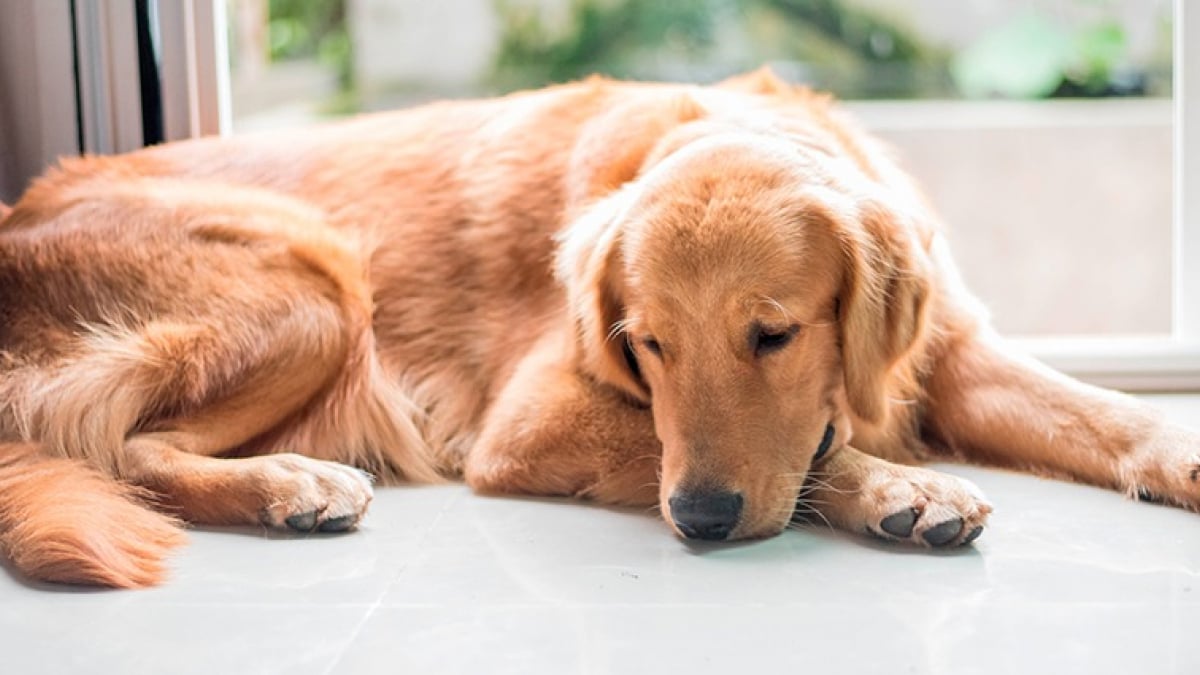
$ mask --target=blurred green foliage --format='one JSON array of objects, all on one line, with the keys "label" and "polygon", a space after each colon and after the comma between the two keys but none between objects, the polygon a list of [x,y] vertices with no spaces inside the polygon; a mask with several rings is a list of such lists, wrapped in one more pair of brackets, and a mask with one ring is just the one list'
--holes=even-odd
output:
[{"label": "blurred green foliage", "polygon": [[[1105,13],[1106,0],[1075,0],[1092,8],[1100,18],[1081,27],[1070,27],[1033,8],[988,32],[959,54],[923,39],[906,17],[893,16],[849,0],[561,0],[493,0],[500,25],[500,45],[484,86],[499,92],[576,79],[598,72],[621,78],[709,81],[771,63],[784,76],[850,98],[1104,96],[1169,91],[1170,51],[1170,16],[1162,21],[1160,41],[1166,45],[1144,70],[1130,69],[1126,29]],[[336,72],[341,88],[339,108],[355,106],[352,43],[346,21],[346,0],[269,0],[268,42],[271,61],[315,58]]]},{"label": "blurred green foliage", "polygon": [[491,81],[499,90],[574,79],[596,72],[631,78],[711,79],[757,67],[766,61],[787,61],[805,72],[785,74],[805,79],[824,88],[859,97],[911,96],[914,90],[943,92],[949,87],[949,54],[925,43],[902,21],[864,10],[839,0],[694,0],[686,3],[667,0],[567,0],[565,14],[547,16],[544,4],[531,0],[497,0],[496,6],[503,26],[501,44]]},{"label": "blurred green foliage", "polygon": [[1035,11],[1027,11],[1017,18],[991,31],[973,45],[956,56],[952,72],[961,91],[968,97],[1000,96],[1014,98],[1037,98],[1051,95],[1062,80],[1064,67],[1073,56],[1064,30]]},{"label": "blurred green foliage", "polygon": [[1112,18],[1104,18],[1077,28],[1071,28],[1036,10],[1030,9],[996,28],[970,47],[956,55],[952,68],[955,81],[963,94],[970,97],[1042,98],[1052,96],[1096,96],[1142,94],[1146,88],[1145,75],[1130,71],[1126,30]]},{"label": "blurred green foliage", "polygon": [[669,2],[570,0],[566,26],[552,26],[539,5],[526,0],[497,0],[496,7],[502,22],[501,44],[496,60],[494,77],[505,88],[576,79],[597,71],[618,75],[631,74],[654,52],[688,58],[700,55],[713,44],[716,18],[722,15],[730,0],[698,0],[691,2]]},{"label": "blurred green foliage", "polygon": [[1149,64],[1140,70],[1130,67],[1126,32],[1104,0],[1075,0],[1097,19],[1080,27],[1067,27],[1046,12],[1030,9],[992,30],[958,54],[926,40],[905,19],[850,0],[566,0],[566,12],[546,12],[547,3],[536,0],[496,0],[504,34],[491,81],[498,90],[573,79],[598,71],[619,77],[706,81],[771,62],[783,75],[850,98],[979,97],[1040,98],[1054,96],[1102,96],[1142,94],[1163,81],[1160,70],[1169,72],[1170,62]]},{"label": "blurred green foliage", "polygon": [[267,36],[270,61],[314,58],[337,74],[340,87],[345,92],[353,87],[353,49],[346,22],[346,0],[269,0]]}]

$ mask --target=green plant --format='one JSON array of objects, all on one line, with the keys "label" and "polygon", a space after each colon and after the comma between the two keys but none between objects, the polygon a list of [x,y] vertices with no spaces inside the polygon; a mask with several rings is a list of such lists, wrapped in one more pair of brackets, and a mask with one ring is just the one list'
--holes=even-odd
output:
[{"label": "green plant", "polygon": [[951,70],[959,89],[965,96],[977,98],[993,96],[1023,99],[1041,98],[1064,94],[1097,96],[1112,93],[1114,74],[1129,56],[1125,29],[1113,19],[1105,18],[1073,30],[1035,10],[1029,10],[990,32],[955,58]]},{"label": "green plant", "polygon": [[270,0],[268,7],[268,45],[270,60],[275,61],[315,58],[322,64],[334,70],[337,75],[341,89],[345,91],[353,88],[352,45],[346,26],[345,0]]}]

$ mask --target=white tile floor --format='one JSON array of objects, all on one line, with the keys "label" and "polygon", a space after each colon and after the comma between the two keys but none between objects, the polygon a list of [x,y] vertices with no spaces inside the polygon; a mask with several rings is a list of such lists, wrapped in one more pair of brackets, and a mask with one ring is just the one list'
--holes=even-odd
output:
[{"label": "white tile floor", "polygon": [[[32,587],[0,570],[0,673],[498,673],[722,673],[782,672],[845,673],[1200,673],[1200,515],[1125,500],[1115,493],[997,471],[951,466],[942,468],[977,481],[997,506],[990,527],[974,548],[939,554],[913,551],[819,530],[790,532],[769,541],[743,545],[694,547],[678,541],[651,515],[550,500],[481,498],[458,486],[380,490],[363,529],[346,535],[292,537],[256,531],[195,531],[167,586],[141,592],[104,592]],[[1200,427],[1200,396],[1153,397],[1176,420]]]}]

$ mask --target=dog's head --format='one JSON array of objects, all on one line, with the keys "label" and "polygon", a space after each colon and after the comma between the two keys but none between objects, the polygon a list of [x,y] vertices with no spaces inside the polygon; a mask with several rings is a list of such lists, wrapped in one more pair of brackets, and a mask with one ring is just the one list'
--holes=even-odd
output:
[{"label": "dog's head", "polygon": [[663,449],[660,502],[665,518],[685,537],[711,540],[775,535],[786,526],[812,464],[847,443],[854,424],[883,425],[888,414],[889,372],[922,335],[928,283],[924,257],[898,213],[879,196],[847,189],[784,141],[754,132],[701,134],[668,153],[620,189],[597,202],[563,234],[558,263],[576,321],[581,366],[598,379],[624,391],[633,400],[650,406]]}]

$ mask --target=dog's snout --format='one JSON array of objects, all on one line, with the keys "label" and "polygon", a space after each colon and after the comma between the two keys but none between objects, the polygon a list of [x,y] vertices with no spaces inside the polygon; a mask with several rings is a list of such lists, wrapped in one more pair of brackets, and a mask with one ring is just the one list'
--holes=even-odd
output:
[{"label": "dog's snout", "polygon": [[706,490],[699,491],[685,490],[678,490],[668,499],[672,519],[677,529],[685,536],[690,539],[717,541],[726,539],[737,525],[743,509],[743,497],[741,493]]}]

